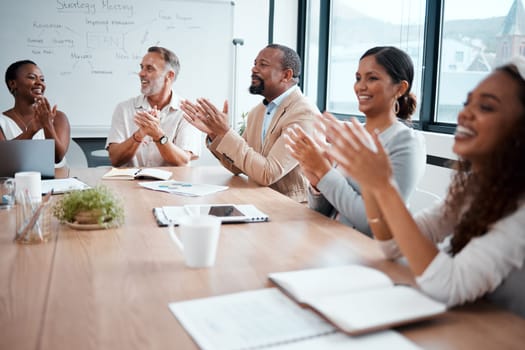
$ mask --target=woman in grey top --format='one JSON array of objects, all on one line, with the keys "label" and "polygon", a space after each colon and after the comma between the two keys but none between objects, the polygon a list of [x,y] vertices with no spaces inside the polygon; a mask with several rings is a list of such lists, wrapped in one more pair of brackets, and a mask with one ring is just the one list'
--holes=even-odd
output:
[{"label": "woman in grey top", "polygon": [[[403,199],[407,201],[423,174],[426,161],[425,142],[420,134],[406,125],[416,108],[416,97],[410,92],[413,79],[413,65],[409,56],[404,52],[394,47],[374,47],[366,52],[360,60],[354,85],[354,90],[359,103],[359,110],[366,115],[365,129],[378,134],[380,140],[392,163],[394,179]],[[336,217],[343,223],[371,236],[371,231],[367,221],[364,203],[359,185],[351,178],[346,176],[323,155],[321,138],[313,138],[307,135],[297,126],[287,132],[288,137],[287,144],[291,153],[299,162],[310,183],[308,203],[310,207],[328,216]]]}]

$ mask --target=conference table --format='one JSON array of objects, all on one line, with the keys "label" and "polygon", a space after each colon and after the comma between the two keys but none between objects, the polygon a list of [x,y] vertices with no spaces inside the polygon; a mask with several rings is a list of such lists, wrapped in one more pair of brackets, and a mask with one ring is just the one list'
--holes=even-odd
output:
[{"label": "conference table", "polygon": [[[187,197],[141,188],[136,181],[101,180],[107,168],[72,169],[64,176],[73,176],[92,186],[104,184],[121,197],[125,210],[125,223],[119,228],[89,231],[76,230],[51,219],[49,225],[52,236],[47,243],[32,245],[17,244],[13,240],[15,229],[15,209],[0,211],[0,349],[196,349],[197,345],[169,310],[167,303],[271,287],[267,273],[348,264],[361,264],[382,270],[397,283],[414,284],[414,279],[406,264],[384,260],[373,240],[290,199],[267,187],[260,187],[243,176],[234,176],[221,167],[172,167],[173,178],[182,181],[230,186],[227,190],[200,197]],[[525,342],[525,320],[485,301],[454,308],[434,319],[396,328],[399,332],[424,349],[502,349],[521,348]],[[168,235],[166,228],[158,227],[152,213],[153,207],[199,203],[221,203],[252,204],[270,216],[270,222],[222,225],[215,266],[209,268],[193,269],[185,266],[182,255]],[[57,201],[61,195],[55,195],[52,200]]]}]

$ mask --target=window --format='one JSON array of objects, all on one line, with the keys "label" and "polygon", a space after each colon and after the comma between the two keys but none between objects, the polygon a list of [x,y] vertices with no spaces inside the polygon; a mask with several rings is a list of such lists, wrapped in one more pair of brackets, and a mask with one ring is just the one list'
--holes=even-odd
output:
[{"label": "window", "polygon": [[[360,1],[334,0],[327,2],[316,0],[301,0],[313,6],[307,13],[310,25],[321,26],[315,31],[315,37],[306,36],[309,49],[305,54],[310,58],[304,70],[309,74],[314,71],[315,76],[308,77],[307,94],[315,95],[314,89],[318,88],[318,103],[320,107],[340,115],[360,115],[353,88],[357,66],[360,56],[368,49],[374,46],[392,45],[401,48],[410,55],[414,63],[415,73],[412,91],[417,96],[419,106],[413,119],[419,119],[422,129],[443,132],[452,132],[457,116],[469,91],[496,67],[515,55],[525,56],[525,11],[522,0],[464,0],[460,1],[446,0],[374,0]],[[328,29],[328,40],[318,33]],[[325,54],[322,49],[323,41],[329,44]],[[319,6],[326,6],[327,10],[318,12]],[[316,63],[316,68],[308,65]],[[327,73],[323,77],[323,68]]]},{"label": "window", "polygon": [[304,68],[305,74],[303,74],[304,78],[303,82],[305,95],[317,102],[316,99],[319,86],[318,84],[319,44],[320,8],[320,0],[309,0],[308,5],[306,19],[306,37],[305,49],[306,53],[304,56]]},{"label": "window", "polygon": [[353,86],[359,59],[366,50],[375,46],[395,46],[402,49],[410,55],[414,64],[415,74],[412,91],[417,97],[421,95],[421,82],[425,4],[425,0],[377,0],[357,1],[333,0],[331,11],[330,40],[328,59],[329,64],[328,71],[326,109],[334,113],[359,115],[357,100],[354,93]]},{"label": "window", "polygon": [[[438,91],[436,121],[444,123],[456,123],[457,116],[469,91],[473,88],[497,66],[504,62],[513,55],[520,54],[520,46],[521,40],[516,40],[516,31],[519,27],[519,9],[522,0],[503,0],[496,2],[492,0],[470,0],[454,1],[450,0],[444,2],[444,10],[441,46],[440,69]],[[525,18],[521,18],[523,25],[525,25]],[[522,17],[525,12],[521,12]]]}]

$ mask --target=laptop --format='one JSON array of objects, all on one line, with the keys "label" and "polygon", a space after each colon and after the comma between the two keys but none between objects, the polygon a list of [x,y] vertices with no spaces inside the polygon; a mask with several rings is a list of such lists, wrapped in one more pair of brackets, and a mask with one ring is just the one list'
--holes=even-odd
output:
[{"label": "laptop", "polygon": [[174,225],[178,225],[177,218],[190,215],[213,215],[219,217],[223,223],[237,223],[260,222],[264,222],[269,221],[269,216],[257,209],[254,205],[242,204],[196,204],[194,205],[172,206],[166,206],[153,209],[153,213],[159,226],[167,226],[171,221]]},{"label": "laptop", "polygon": [[0,176],[14,177],[15,173],[23,171],[36,171],[40,172],[43,179],[55,178],[55,161],[54,140],[32,140],[18,140],[0,141]]}]

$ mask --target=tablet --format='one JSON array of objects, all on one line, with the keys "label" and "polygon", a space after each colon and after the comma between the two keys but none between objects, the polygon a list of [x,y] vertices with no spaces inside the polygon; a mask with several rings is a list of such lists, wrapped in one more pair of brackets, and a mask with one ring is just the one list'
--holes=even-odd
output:
[{"label": "tablet", "polygon": [[196,205],[174,206],[166,206],[158,208],[154,208],[153,212],[159,226],[167,226],[171,220],[177,226],[177,218],[190,215],[213,215],[221,218],[222,223],[233,223],[256,222],[264,222],[269,220],[269,216],[262,212],[253,205],[223,204],[198,204]]}]

